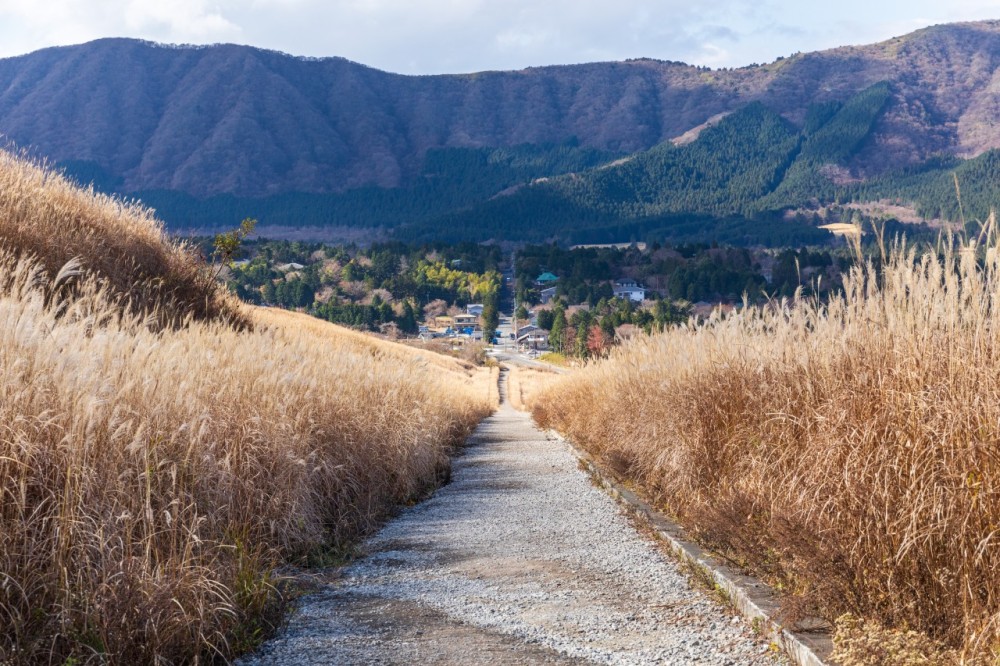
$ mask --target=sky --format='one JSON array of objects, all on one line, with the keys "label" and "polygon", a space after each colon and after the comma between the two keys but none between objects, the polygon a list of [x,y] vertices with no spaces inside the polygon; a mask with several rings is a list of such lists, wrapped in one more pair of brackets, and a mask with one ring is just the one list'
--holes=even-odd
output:
[{"label": "sky", "polygon": [[409,74],[457,73],[645,57],[680,61],[712,67],[733,67],[773,61],[776,57],[844,45],[876,42],[933,24],[1000,17],[998,0],[843,0],[819,3],[814,0],[477,0],[49,0],[0,0],[0,57],[18,55],[49,46],[76,44],[103,37],[132,37],[173,44],[241,43],[311,57],[339,56],[388,71]]}]

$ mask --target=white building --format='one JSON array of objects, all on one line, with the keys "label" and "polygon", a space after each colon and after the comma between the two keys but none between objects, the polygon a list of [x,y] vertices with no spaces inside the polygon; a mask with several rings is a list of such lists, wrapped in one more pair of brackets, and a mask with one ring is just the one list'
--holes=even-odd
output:
[{"label": "white building", "polygon": [[646,298],[646,288],[642,286],[633,280],[619,280],[614,283],[613,292],[615,297],[622,298],[627,298],[635,302],[643,302]]},{"label": "white building", "polygon": [[536,328],[535,330],[527,332],[519,332],[517,343],[519,347],[525,349],[544,350],[548,350],[548,334]]}]

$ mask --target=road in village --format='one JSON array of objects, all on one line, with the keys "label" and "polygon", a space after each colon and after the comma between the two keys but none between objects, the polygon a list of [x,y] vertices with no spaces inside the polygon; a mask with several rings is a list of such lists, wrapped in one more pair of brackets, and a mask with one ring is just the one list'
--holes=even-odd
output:
[{"label": "road in village", "polygon": [[692,585],[673,560],[632,527],[615,502],[590,482],[567,443],[547,438],[526,416],[506,405],[482,423],[454,463],[452,481],[428,500],[404,511],[364,544],[364,557],[334,574],[314,593],[302,598],[286,629],[240,663],[246,666],[309,664],[699,664],[728,665],[784,663],[735,613]]}]

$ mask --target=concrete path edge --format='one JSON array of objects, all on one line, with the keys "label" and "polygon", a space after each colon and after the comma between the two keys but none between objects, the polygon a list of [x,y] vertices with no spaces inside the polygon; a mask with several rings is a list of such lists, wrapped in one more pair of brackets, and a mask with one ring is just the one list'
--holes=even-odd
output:
[{"label": "concrete path edge", "polygon": [[828,631],[805,632],[789,630],[777,620],[779,606],[776,592],[769,586],[755,578],[742,574],[687,538],[682,528],[654,508],[635,493],[624,486],[615,476],[598,464],[592,456],[571,440],[552,430],[547,430],[548,437],[566,442],[574,450],[582,466],[602,489],[655,532],[676,558],[708,575],[737,611],[749,621],[753,627],[782,649],[796,666],[836,666],[830,659],[833,650],[832,637]]}]

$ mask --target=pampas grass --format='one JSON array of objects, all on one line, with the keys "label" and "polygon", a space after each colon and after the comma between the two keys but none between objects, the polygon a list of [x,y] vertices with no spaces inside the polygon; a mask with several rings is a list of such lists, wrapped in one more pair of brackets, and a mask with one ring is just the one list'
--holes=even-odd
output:
[{"label": "pampas grass", "polygon": [[610,359],[567,377],[533,402],[535,419],[563,431],[646,492],[705,541],[785,589],[789,612],[825,617],[832,623],[845,612],[888,630],[920,632],[966,660],[992,661],[1000,655],[1000,300],[1000,262],[994,241],[986,247],[954,242],[921,254],[898,245],[877,263],[861,262],[845,278],[843,293],[825,304],[799,299],[777,302],[637,340],[612,354]]},{"label": "pampas grass", "polygon": [[14,153],[0,150],[0,240],[5,247],[23,256],[32,256],[52,276],[74,259],[91,275],[100,278],[109,295],[118,298],[134,313],[143,313],[161,325],[177,325],[187,318],[214,320],[224,319],[235,325],[246,325],[238,300],[219,288],[195,251],[186,244],[171,242],[152,211],[138,204],[81,189],[57,173]]},{"label": "pampas grass", "polygon": [[447,473],[449,453],[496,404],[496,376],[489,371],[377,340],[300,315],[245,308],[205,285],[189,253],[170,244],[146,213],[74,190],[63,181],[9,157],[0,158],[0,210],[17,210],[19,223],[0,217],[0,328],[0,663],[184,663],[225,659],[253,647],[280,618],[282,601],[275,567],[342,552],[399,504],[420,496]]}]

